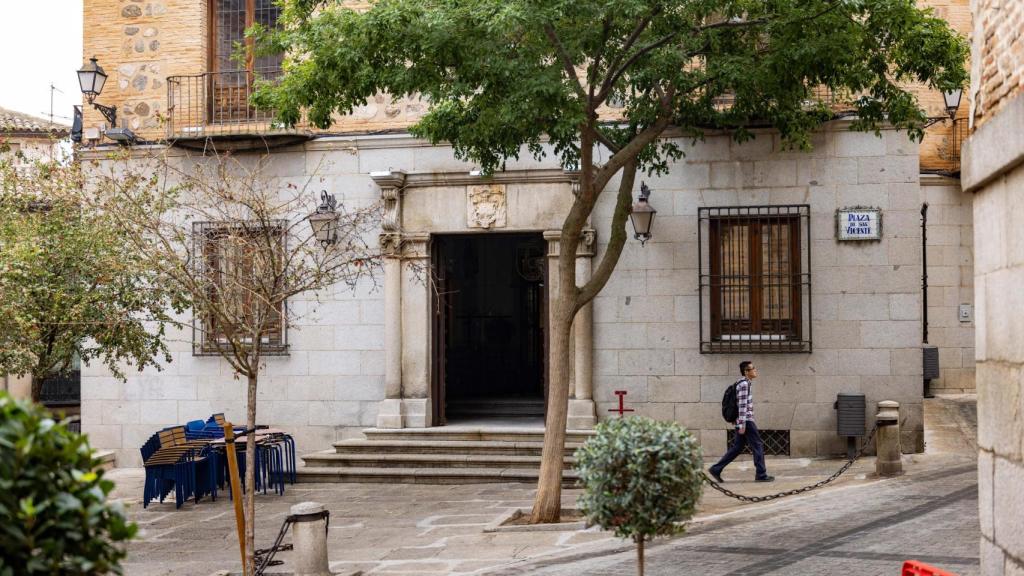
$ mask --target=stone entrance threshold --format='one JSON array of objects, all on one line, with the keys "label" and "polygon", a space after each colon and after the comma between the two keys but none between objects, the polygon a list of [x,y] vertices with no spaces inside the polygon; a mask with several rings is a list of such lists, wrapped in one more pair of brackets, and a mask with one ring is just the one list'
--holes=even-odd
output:
[{"label": "stone entrance threshold", "polygon": [[[488,418],[462,420],[448,425],[429,428],[365,429],[366,439],[352,439],[335,443],[333,449],[303,456],[304,466],[298,470],[299,482],[370,482],[420,484],[465,484],[503,482],[536,483],[539,472],[544,431],[542,418]],[[595,432],[590,430],[568,431],[564,457],[564,482],[570,486],[575,480],[573,452]]]}]

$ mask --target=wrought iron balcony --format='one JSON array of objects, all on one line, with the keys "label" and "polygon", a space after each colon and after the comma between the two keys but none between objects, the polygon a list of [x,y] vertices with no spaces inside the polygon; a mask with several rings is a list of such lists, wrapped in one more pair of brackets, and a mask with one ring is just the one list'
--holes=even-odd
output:
[{"label": "wrought iron balcony", "polygon": [[215,138],[244,144],[254,140],[259,141],[259,148],[272,143],[278,145],[304,140],[310,136],[304,118],[295,127],[286,127],[274,121],[274,110],[256,108],[250,103],[257,79],[273,80],[281,76],[281,70],[275,69],[264,71],[244,71],[210,72],[199,74],[168,77],[168,103],[167,136],[177,144],[188,147],[199,141]]}]

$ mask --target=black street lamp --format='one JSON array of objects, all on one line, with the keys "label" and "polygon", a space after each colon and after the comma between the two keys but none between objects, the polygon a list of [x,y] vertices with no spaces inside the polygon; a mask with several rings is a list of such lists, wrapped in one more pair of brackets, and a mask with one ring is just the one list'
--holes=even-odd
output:
[{"label": "black street lamp", "polygon": [[311,214],[308,218],[315,237],[325,249],[329,246],[337,243],[338,227],[338,215],[336,211],[336,200],[334,195],[328,194],[325,190],[321,192],[321,203],[317,208],[315,213]]},{"label": "black street lamp", "polygon": [[956,89],[943,92],[943,95],[946,111],[950,118],[951,119],[955,119],[960,103],[962,95],[962,91],[961,87]]},{"label": "black street lamp", "polygon": [[100,95],[108,77],[104,70],[99,66],[95,57],[91,57],[89,62],[77,71],[81,90],[88,103],[101,112],[111,125],[112,127],[116,127],[116,106],[105,106],[94,102],[95,98]]},{"label": "black street lamp", "polygon": [[646,184],[642,182],[641,187],[641,191],[636,203],[633,204],[630,217],[634,229],[634,233],[635,238],[641,241],[642,246],[652,237],[651,230],[654,218],[657,212],[648,202],[651,191]]}]

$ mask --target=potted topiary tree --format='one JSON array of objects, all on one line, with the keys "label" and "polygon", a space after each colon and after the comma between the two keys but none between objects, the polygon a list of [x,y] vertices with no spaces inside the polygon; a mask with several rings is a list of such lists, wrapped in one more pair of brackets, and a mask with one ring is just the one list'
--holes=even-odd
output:
[{"label": "potted topiary tree", "polygon": [[24,576],[61,574],[87,576],[122,573],[119,563],[125,556],[124,543],[134,535],[138,527],[128,522],[119,506],[106,500],[114,484],[104,478],[85,436],[70,432],[63,423],[55,422],[47,411],[27,401],[17,401],[0,391],[0,576]]},{"label": "potted topiary tree", "polygon": [[702,457],[698,442],[687,430],[673,422],[662,422],[643,417],[632,417],[607,421],[598,425],[596,434],[576,451],[577,469],[584,492],[577,504],[591,522],[624,538],[630,538],[637,544],[638,576],[644,575],[644,542],[658,536],[676,534],[683,530],[682,523],[692,517],[702,492]]}]

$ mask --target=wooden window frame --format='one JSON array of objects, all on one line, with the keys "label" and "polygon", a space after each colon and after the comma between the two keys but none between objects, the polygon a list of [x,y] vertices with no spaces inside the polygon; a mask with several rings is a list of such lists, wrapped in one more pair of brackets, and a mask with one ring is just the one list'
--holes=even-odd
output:
[{"label": "wooden window frame", "polygon": [[[272,71],[263,71],[255,69],[256,62],[254,50],[254,42],[252,38],[245,38],[246,50],[246,61],[244,69],[232,68],[225,70],[220,69],[220,55],[218,51],[219,29],[219,12],[218,8],[219,0],[208,0],[208,16],[207,53],[208,71],[213,73],[230,72],[245,72],[265,74]],[[256,22],[257,6],[257,0],[245,0],[244,29],[249,29]],[[279,66],[275,72],[281,71]]]}]

